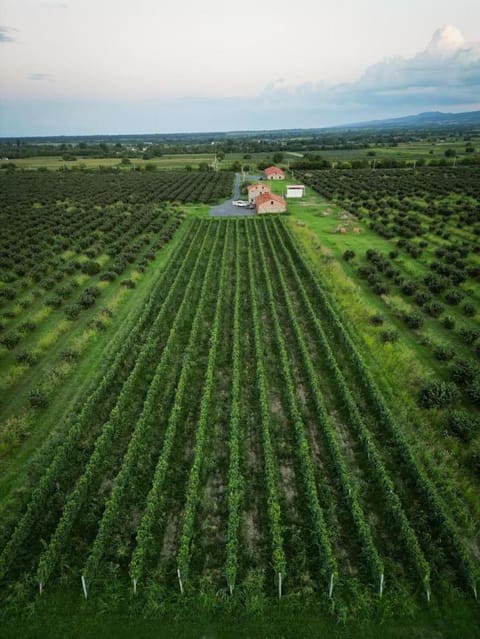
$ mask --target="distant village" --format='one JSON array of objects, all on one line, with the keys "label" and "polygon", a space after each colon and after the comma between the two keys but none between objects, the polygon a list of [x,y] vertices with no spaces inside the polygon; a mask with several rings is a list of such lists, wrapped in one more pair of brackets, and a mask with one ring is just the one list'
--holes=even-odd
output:
[{"label": "distant village", "polygon": [[[280,167],[271,166],[264,169],[264,176],[263,180],[248,185],[247,189],[248,197],[248,201],[237,201],[233,203],[239,206],[247,206],[255,210],[256,214],[283,213],[287,211],[287,204],[286,199],[282,196],[272,192],[268,181],[279,180],[285,180],[285,173]],[[304,196],[305,192],[305,185],[286,185],[285,198],[300,198]]]}]

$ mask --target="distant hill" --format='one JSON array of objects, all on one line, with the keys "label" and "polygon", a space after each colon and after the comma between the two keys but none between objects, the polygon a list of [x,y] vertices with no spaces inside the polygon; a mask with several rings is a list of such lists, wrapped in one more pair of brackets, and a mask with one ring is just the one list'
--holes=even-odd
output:
[{"label": "distant hill", "polygon": [[445,113],[437,111],[432,111],[413,115],[389,119],[375,120],[334,127],[337,129],[368,128],[368,129],[379,128],[426,128],[448,126],[463,126],[480,125],[480,111],[476,111],[457,113]]}]

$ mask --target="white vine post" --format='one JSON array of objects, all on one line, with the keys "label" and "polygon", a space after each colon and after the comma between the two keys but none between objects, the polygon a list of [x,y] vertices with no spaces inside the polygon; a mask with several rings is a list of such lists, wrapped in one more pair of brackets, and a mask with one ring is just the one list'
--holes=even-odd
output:
[{"label": "white vine post", "polygon": [[474,596],[476,600],[478,599],[477,592],[477,588],[475,584],[473,587]]},{"label": "white vine post", "polygon": [[329,588],[329,596],[330,600],[332,598],[334,582],[334,573],[332,572],[331,574]]},{"label": "white vine post", "polygon": [[184,594],[183,585],[181,577],[181,573],[179,567],[177,570],[178,579],[179,583],[180,591],[182,595]]},{"label": "white vine post", "polygon": [[41,582],[39,582],[39,594],[42,595],[43,587],[43,583]]},{"label": "white vine post", "polygon": [[133,580],[133,590],[134,594],[137,594],[137,580],[135,577]]},{"label": "white vine post", "polygon": [[427,602],[430,602],[431,593],[429,588],[427,588],[426,593],[427,598]]},{"label": "white vine post", "polygon": [[85,579],[85,578],[82,574],[81,578],[82,588],[85,599],[87,599],[87,595],[88,595],[87,591],[87,587]]},{"label": "white vine post", "polygon": [[380,577],[379,592],[381,598],[383,594],[383,593],[384,573],[381,573]]},{"label": "white vine post", "polygon": [[229,589],[231,597],[233,594],[233,585],[231,584],[229,584]]},{"label": "white vine post", "polygon": [[280,571],[278,574],[278,592],[279,600],[282,596],[282,574]]}]

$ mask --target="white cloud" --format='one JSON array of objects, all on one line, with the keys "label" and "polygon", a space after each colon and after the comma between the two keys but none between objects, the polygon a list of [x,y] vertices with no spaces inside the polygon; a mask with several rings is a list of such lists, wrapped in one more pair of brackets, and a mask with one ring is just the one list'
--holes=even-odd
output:
[{"label": "white cloud", "polygon": [[10,27],[4,26],[0,26],[0,43],[11,42],[15,41],[14,32],[17,30]]},{"label": "white cloud", "polygon": [[355,110],[362,112],[368,117],[369,110],[387,113],[392,110],[414,112],[419,109],[427,109],[458,106],[458,107],[476,105],[480,108],[480,43],[467,43],[459,30],[450,25],[437,29],[426,49],[409,58],[396,57],[384,60],[367,68],[356,82],[340,84],[309,83],[289,87],[284,84],[269,85],[262,96],[262,102],[271,106],[278,105],[283,109],[288,105],[299,110],[317,108],[319,115],[334,111],[338,115]]},{"label": "white cloud", "polygon": [[33,73],[29,75],[29,79],[34,81],[53,80],[54,76],[52,74],[46,73]]}]

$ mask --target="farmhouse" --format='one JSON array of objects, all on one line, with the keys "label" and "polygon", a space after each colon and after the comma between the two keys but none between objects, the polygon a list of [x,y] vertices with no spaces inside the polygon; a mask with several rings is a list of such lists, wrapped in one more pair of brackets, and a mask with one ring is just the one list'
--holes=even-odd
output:
[{"label": "farmhouse", "polygon": [[302,198],[305,194],[305,186],[303,185],[287,185],[286,198]]},{"label": "farmhouse", "polygon": [[272,193],[265,193],[257,197],[255,201],[256,209],[256,214],[275,213],[281,213],[286,211],[286,203],[283,197]]},{"label": "farmhouse", "polygon": [[281,180],[285,179],[285,174],[283,170],[277,167],[273,166],[272,166],[265,169],[264,172],[266,179],[271,180]]},{"label": "farmhouse", "polygon": [[249,203],[254,204],[257,197],[266,193],[270,193],[270,185],[263,183],[257,183],[248,185],[247,189],[248,193],[248,199]]}]

